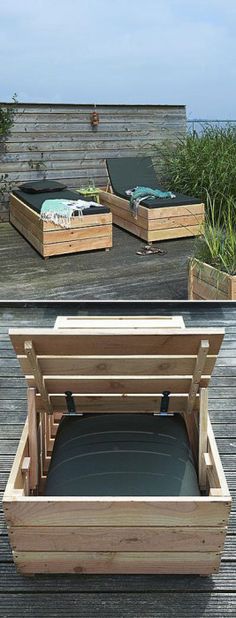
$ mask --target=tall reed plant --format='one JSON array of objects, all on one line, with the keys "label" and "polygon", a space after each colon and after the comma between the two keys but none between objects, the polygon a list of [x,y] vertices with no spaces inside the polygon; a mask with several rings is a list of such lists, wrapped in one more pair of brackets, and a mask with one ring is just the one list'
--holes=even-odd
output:
[{"label": "tall reed plant", "polygon": [[207,205],[205,222],[202,231],[202,235],[197,240],[195,246],[194,257],[218,269],[231,275],[236,275],[236,242],[235,215],[236,201],[231,197],[222,199],[220,204],[217,204],[216,199],[211,197],[207,193]]},{"label": "tall reed plant", "polygon": [[236,201],[236,131],[233,127],[223,128],[205,126],[202,130],[200,136],[189,134],[183,139],[178,141],[175,145],[167,143],[155,147],[154,162],[158,170],[158,159],[164,160],[164,171],[165,183],[170,190],[185,193],[199,198],[202,202],[206,203],[208,194],[214,199],[214,210],[223,213],[222,203],[222,199],[234,198]]}]

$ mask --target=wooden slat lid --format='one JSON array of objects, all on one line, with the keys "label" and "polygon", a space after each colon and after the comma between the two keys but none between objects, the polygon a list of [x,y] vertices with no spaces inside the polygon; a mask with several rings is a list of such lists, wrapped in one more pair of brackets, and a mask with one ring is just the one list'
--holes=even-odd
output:
[{"label": "wooden slat lid", "polygon": [[[185,328],[183,321],[179,320],[179,326],[160,327],[160,319],[145,317],[139,318],[64,318],[56,321],[57,328],[10,329],[10,337],[29,386],[36,387],[38,409],[48,401],[50,411],[66,410],[65,391],[71,391],[80,410],[89,412],[98,411],[105,412],[114,411],[154,411],[159,408],[163,391],[170,391],[171,411],[179,411],[186,408],[190,393],[194,401],[198,399],[198,386],[207,386],[224,336],[224,329],[214,328]],[[72,327],[67,327],[67,322],[71,322]]]}]

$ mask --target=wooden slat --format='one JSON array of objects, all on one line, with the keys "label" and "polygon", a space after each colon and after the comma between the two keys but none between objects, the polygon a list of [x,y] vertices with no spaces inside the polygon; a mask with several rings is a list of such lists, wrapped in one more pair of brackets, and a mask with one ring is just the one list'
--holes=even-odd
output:
[{"label": "wooden slat", "polygon": [[40,394],[41,398],[41,406],[43,407],[44,411],[50,414],[52,413],[51,405],[45,385],[40,366],[35,350],[32,340],[26,340],[24,344],[24,350],[27,356],[30,366],[31,364],[31,369],[34,376],[35,384]]},{"label": "wooden slat", "polygon": [[[141,375],[174,376],[183,375],[188,376],[193,375],[196,360],[196,356],[157,356],[153,355],[147,356],[142,355],[129,357],[123,355],[117,356],[60,356],[45,356],[39,355],[38,357],[43,375],[75,375],[92,375],[96,376],[109,375],[117,376],[124,375]],[[205,370],[203,376],[208,376],[212,373],[216,360],[216,356],[208,356],[206,361]],[[19,356],[18,357],[23,374],[30,376],[31,370],[26,356]]]},{"label": "wooden slat", "polygon": [[147,316],[116,316],[118,317],[108,316],[104,317],[100,316],[58,316],[53,327],[56,329],[73,329],[96,330],[97,328],[107,330],[111,329],[115,330],[120,328],[129,330],[134,328],[148,330],[146,329],[161,328],[186,328],[182,316],[155,316],[151,317]]},{"label": "wooden slat", "polygon": [[111,233],[100,237],[91,239],[89,238],[78,240],[62,242],[58,242],[54,244],[49,244],[44,245],[43,252],[43,256],[46,257],[63,254],[101,249],[110,248],[112,247],[112,237]]},{"label": "wooden slat", "polygon": [[[48,393],[64,394],[66,390],[82,394],[102,393],[109,394],[154,394],[161,393],[165,390],[169,390],[172,394],[177,393],[188,393],[191,385],[191,377],[186,378],[181,376],[177,377],[168,377],[168,378],[152,376],[131,376],[127,378],[126,376],[111,376],[107,379],[102,377],[88,376],[71,376],[67,375],[61,376],[49,377],[45,374],[44,379],[45,387]],[[34,377],[26,378],[28,386],[32,387],[37,386]],[[201,385],[207,387],[209,380],[209,376],[201,379]]]},{"label": "wooden slat", "polygon": [[36,393],[34,388],[28,388],[27,394],[28,398],[28,439],[29,443],[30,469],[30,489],[33,490],[38,486],[39,482],[39,460],[38,437],[38,432],[36,412],[35,399],[35,395]]},{"label": "wooden slat", "polygon": [[111,239],[112,232],[110,223],[106,225],[89,226],[81,228],[63,229],[54,231],[50,231],[44,232],[43,239],[44,245],[51,245],[55,243],[60,243],[69,242],[73,243],[79,241],[87,239],[91,239],[91,245],[92,247],[95,239],[99,239],[103,237],[108,237]]},{"label": "wooden slat", "polygon": [[211,423],[210,419],[208,417],[208,427],[207,431],[208,437],[208,451],[211,457],[212,463],[213,461],[213,466],[214,476],[216,480],[216,487],[220,487],[223,495],[229,498],[229,502],[231,503],[231,500],[228,486],[223,468],[219,454]]},{"label": "wooden slat", "polygon": [[[76,409],[78,413],[154,413],[159,413],[162,395],[122,394],[116,394],[110,395],[106,393],[101,394],[97,393],[81,394],[73,393]],[[180,395],[170,395],[169,400],[169,413],[182,412],[186,407],[188,395]],[[64,394],[53,394],[49,396],[53,411],[58,411],[67,412],[66,402]],[[40,396],[36,396],[36,408],[40,413],[43,408]],[[195,408],[198,409],[198,398],[196,398]]]},{"label": "wooden slat", "polygon": [[212,552],[112,552],[39,552],[14,552],[14,559],[19,570],[23,573],[75,573],[79,574],[86,573],[98,573],[102,574],[109,573],[117,574],[125,573],[142,574],[161,573],[172,574],[185,573],[210,574],[218,571],[220,560],[220,554]]},{"label": "wooden slat", "polygon": [[208,390],[204,388],[201,388],[200,391],[199,419],[199,440],[198,463],[198,475],[200,488],[203,490],[206,489],[206,470],[204,458],[204,455],[207,451],[207,446],[208,440],[207,436],[208,422]]},{"label": "wooden slat", "polygon": [[174,354],[191,355],[197,354],[201,340],[206,337],[209,341],[209,353],[212,355],[217,355],[224,335],[224,329],[216,328],[195,329],[179,330],[180,331],[160,329],[149,330],[149,334],[145,334],[145,330],[140,329],[138,336],[135,330],[123,333],[121,328],[120,332],[107,329],[107,334],[82,334],[70,332],[69,329],[62,332],[50,329],[17,329],[11,328],[9,332],[16,354],[24,355],[24,342],[27,338],[32,340],[38,355],[43,355],[47,354],[56,355],[73,355],[77,354],[88,355],[96,355],[100,353],[104,355],[116,355],[120,354],[133,355],[141,354],[154,355],[152,354],[170,355]]},{"label": "wooden slat", "polygon": [[11,497],[4,495],[4,509],[9,526],[15,526],[126,526],[139,526],[142,521],[147,526],[158,526],[165,527],[174,526],[178,527],[189,526],[208,526],[210,521],[212,526],[221,527],[227,525],[230,508],[230,500],[219,497],[203,497],[194,499],[193,497],[169,498],[164,497],[152,498],[132,497],[132,499],[103,497],[79,498],[67,497],[63,498],[39,497],[27,497],[27,499],[20,497],[16,501],[12,501]]},{"label": "wooden slat", "polygon": [[191,415],[192,409],[193,411],[196,396],[199,389],[199,386],[203,372],[205,367],[207,356],[209,352],[209,340],[202,340],[199,347],[196,363],[193,375],[189,393],[189,397],[187,407],[187,413]]},{"label": "wooden slat", "polygon": [[61,527],[37,526],[27,527],[21,526],[9,528],[10,541],[13,549],[17,551],[46,551],[50,552],[63,551],[75,552],[80,551],[131,551],[176,551],[191,551],[195,552],[208,551],[218,551],[222,550],[226,532],[225,528],[206,527],[178,528],[178,535],[175,527],[134,527],[108,527],[104,526],[78,527]]}]

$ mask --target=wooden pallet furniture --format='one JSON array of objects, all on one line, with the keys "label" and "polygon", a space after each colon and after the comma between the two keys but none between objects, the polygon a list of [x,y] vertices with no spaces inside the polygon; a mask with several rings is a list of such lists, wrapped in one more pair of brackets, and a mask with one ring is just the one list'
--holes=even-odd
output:
[{"label": "wooden pallet furniture", "polygon": [[[137,236],[150,244],[151,243],[157,241],[196,236],[201,234],[202,227],[204,220],[204,204],[197,200],[183,195],[177,195],[176,199],[166,200],[166,206],[160,201],[161,206],[151,207],[145,206],[145,203],[139,205],[137,217],[131,212],[128,198],[125,194],[125,188],[129,189],[137,185],[149,186],[154,188],[159,186],[159,184],[150,157],[131,157],[114,160],[109,160],[109,162],[113,161],[112,165],[119,165],[120,169],[118,176],[113,180],[111,166],[108,170],[109,181],[107,187],[100,190],[100,202],[110,208],[113,216],[113,223]],[[127,161],[127,170],[125,171],[126,181],[122,181],[122,173],[126,167]],[[131,162],[132,168],[132,175],[129,182],[129,168]],[[137,163],[137,172],[133,168],[135,160]],[[142,166],[137,162],[142,161]]]},{"label": "wooden pallet furniture", "polygon": [[76,216],[72,218],[70,229],[65,229],[52,222],[46,222],[41,219],[39,214],[35,211],[21,199],[12,193],[10,199],[10,222],[40,254],[43,258],[70,253],[103,249],[109,250],[112,246],[112,214],[108,209],[105,213],[101,208],[101,213],[91,214],[87,214],[82,217]]},{"label": "wooden pallet furniture", "polygon": [[[44,573],[193,573],[204,575],[215,573],[219,568],[229,516],[231,500],[208,413],[208,385],[224,335],[224,330],[217,328],[185,328],[183,324],[176,327],[161,326],[154,318],[74,318],[73,326],[67,328],[66,319],[57,322],[56,328],[42,329],[10,328],[10,337],[28,385],[28,414],[4,495],[3,503],[13,555],[17,567],[23,574]],[[196,496],[87,496],[77,497],[44,495],[45,484],[60,420],[67,411],[64,395],[67,390],[72,391],[77,412],[102,414],[125,413],[159,414],[163,390],[169,390],[169,408],[166,414],[179,413],[185,422],[195,462],[201,495]]]}]

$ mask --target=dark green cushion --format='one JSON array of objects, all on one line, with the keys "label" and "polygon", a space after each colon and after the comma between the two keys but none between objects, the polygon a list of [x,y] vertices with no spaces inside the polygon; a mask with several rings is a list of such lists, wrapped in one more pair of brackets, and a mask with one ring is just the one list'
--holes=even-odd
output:
[{"label": "dark green cushion", "polygon": [[48,180],[41,180],[39,181],[35,181],[21,184],[19,189],[25,193],[31,193],[29,194],[60,191],[67,188],[67,185],[60,183],[56,181]]},{"label": "dark green cushion", "polygon": [[[13,191],[13,195],[17,197],[33,210],[38,213],[40,213],[43,202],[48,199],[61,199],[76,200],[81,199],[87,201],[91,201],[91,198],[86,198],[82,195],[77,192],[67,189],[53,192],[37,193],[31,194],[25,193],[19,189]],[[98,204],[97,206],[92,206],[88,209],[84,210],[83,214],[85,215],[98,214],[109,213],[110,209],[104,206]],[[20,204],[19,209],[20,211]]]},{"label": "dark green cushion", "polygon": [[184,421],[179,414],[167,417],[147,414],[98,414],[92,415],[64,417],[60,424],[56,438],[46,484],[45,495],[52,496],[153,496],[199,496],[199,491],[197,477]]},{"label": "dark green cushion", "polygon": [[[126,190],[131,189],[137,186],[142,186],[154,188],[158,188],[165,191],[166,187],[162,187],[159,182],[150,157],[121,157],[119,158],[111,158],[106,160],[107,168],[112,188],[115,194],[120,197],[127,199],[129,199],[125,192]],[[198,204],[201,200],[180,193],[176,193],[173,191],[177,197],[163,199],[159,198],[154,200],[147,200],[141,205],[150,208]]]}]

